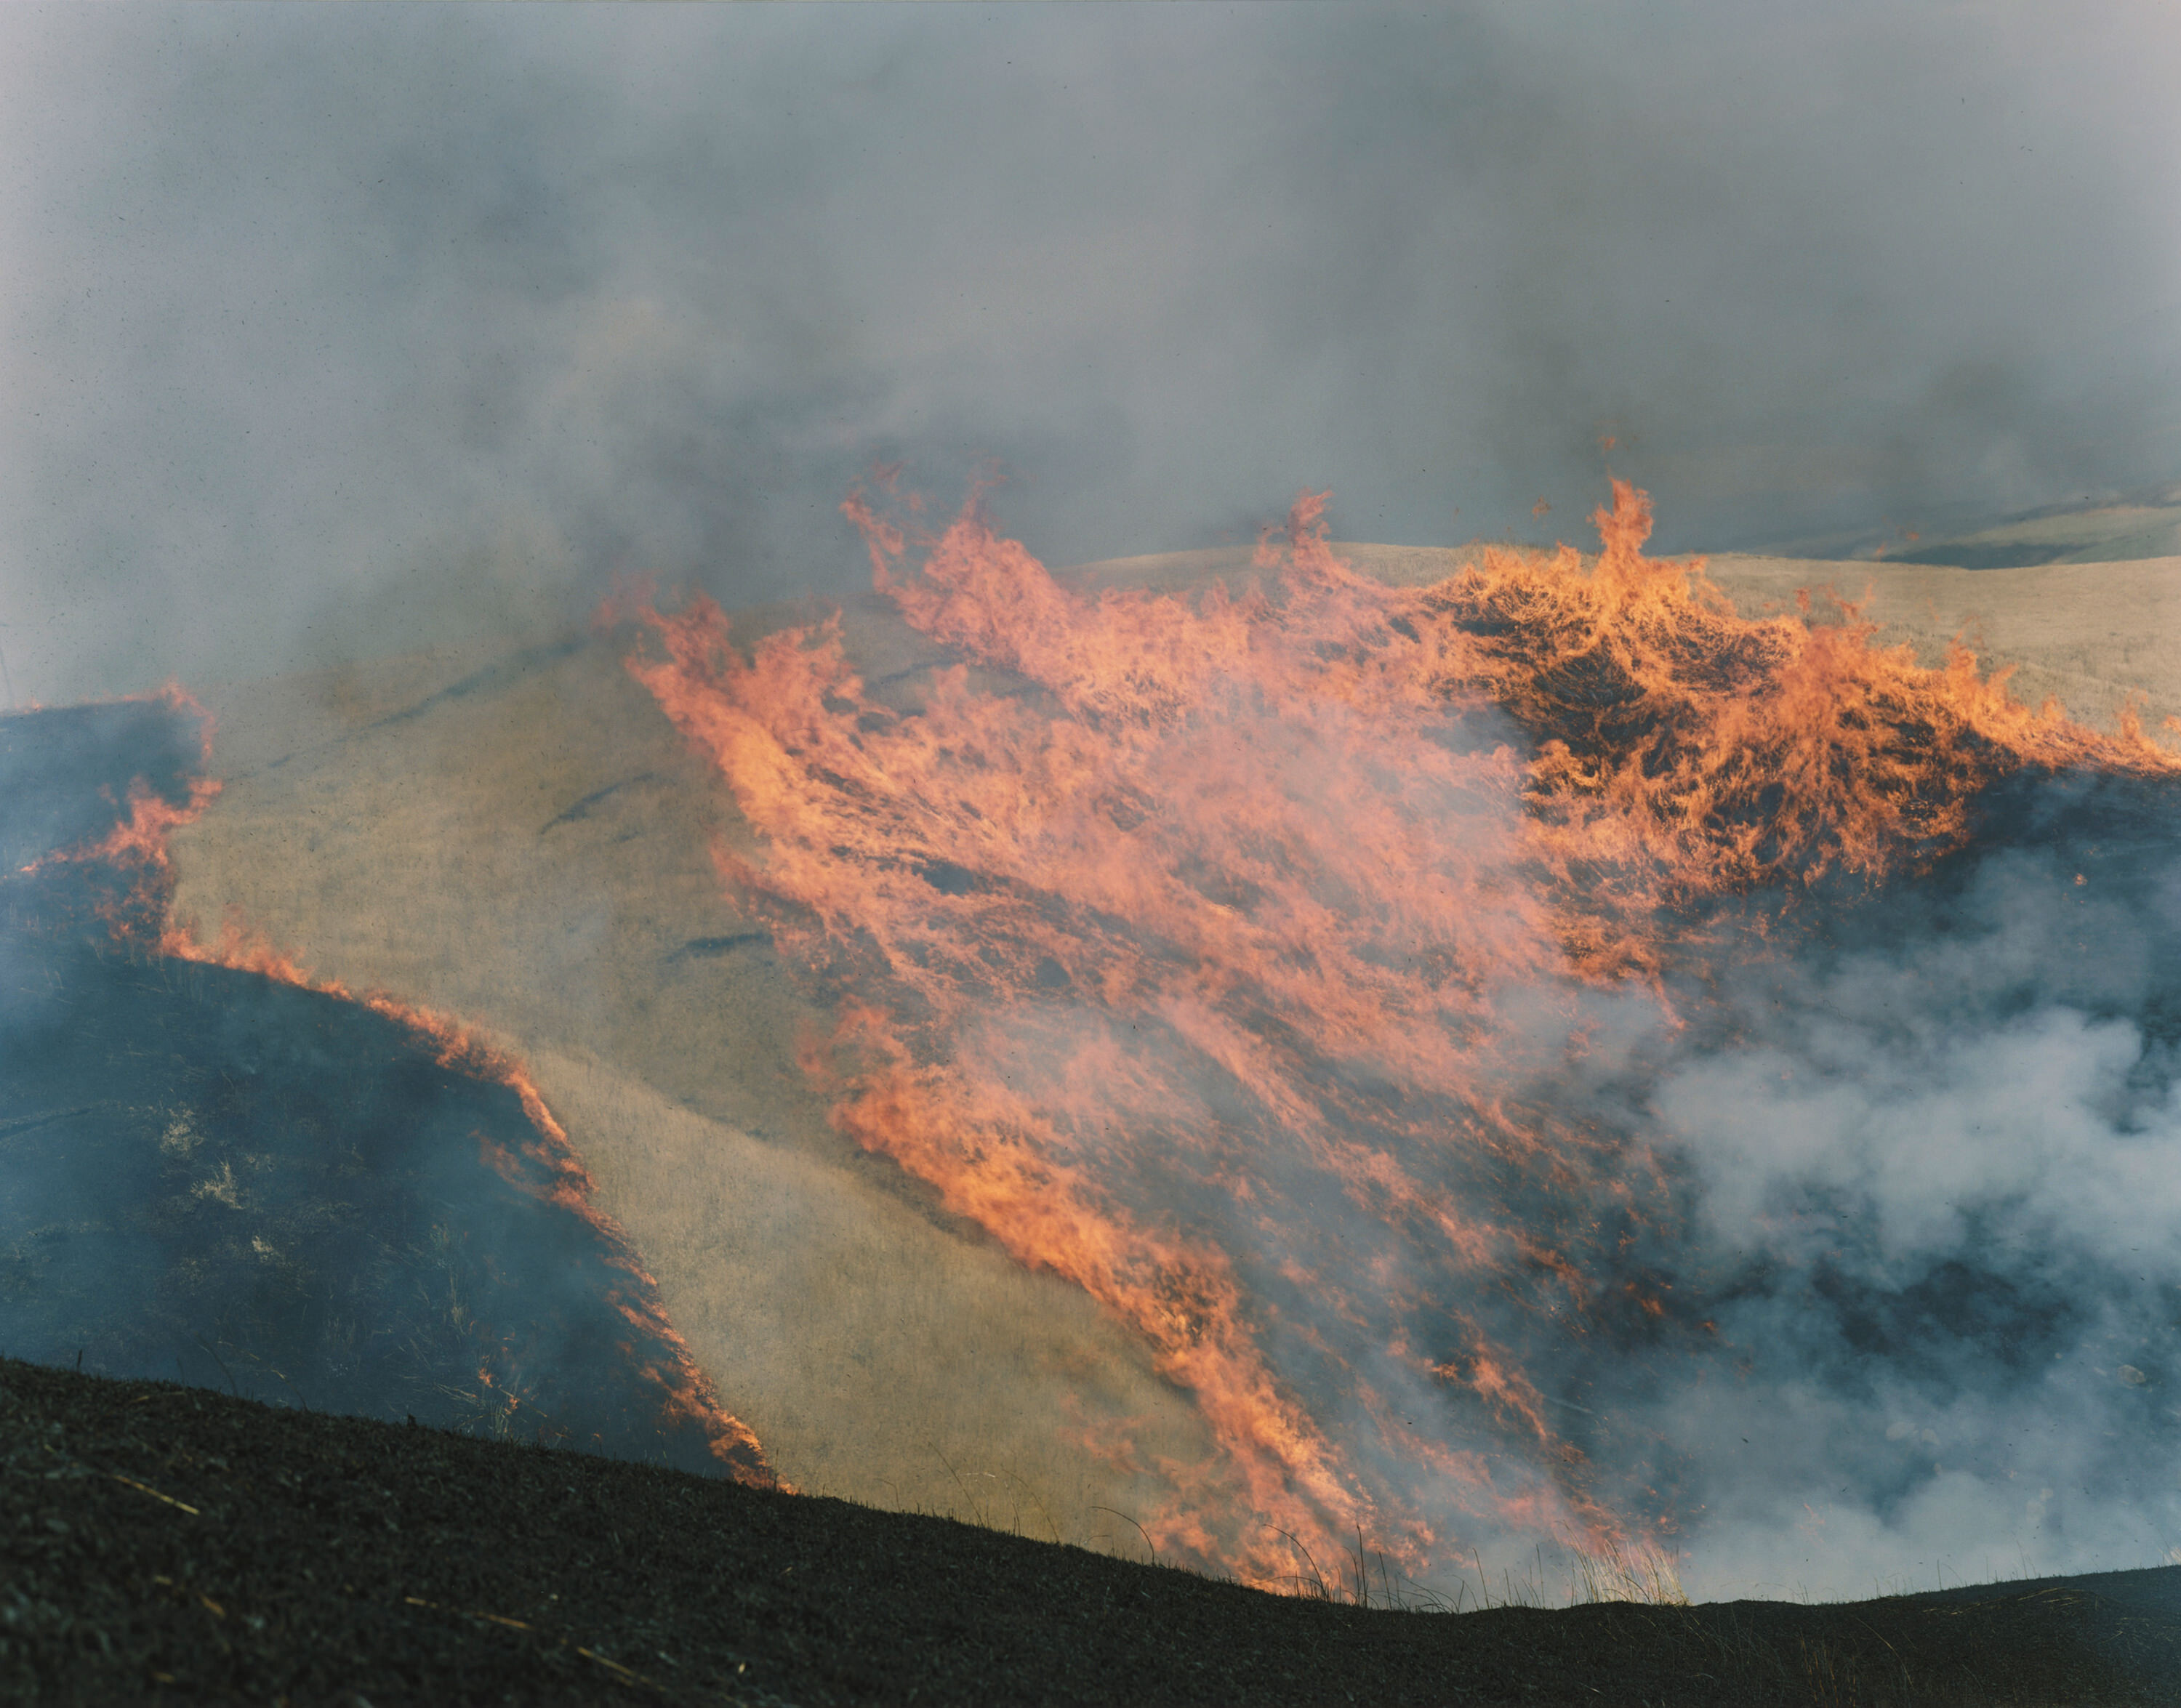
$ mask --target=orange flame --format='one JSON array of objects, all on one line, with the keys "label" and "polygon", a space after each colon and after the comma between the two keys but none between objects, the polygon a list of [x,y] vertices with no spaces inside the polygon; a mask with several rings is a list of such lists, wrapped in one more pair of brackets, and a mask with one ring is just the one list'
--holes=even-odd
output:
[{"label": "orange flame", "polygon": [[[137,869],[143,899],[160,900],[172,878],[167,844],[173,830],[199,818],[221,790],[219,780],[202,774],[188,781],[185,800],[179,805],[162,799],[140,778],[132,785],[128,796],[129,815],[102,839],[49,854],[19,868],[24,874],[30,874],[52,864],[102,862]],[[154,694],[125,697],[129,702],[156,702],[197,720],[200,734],[200,766],[208,765],[214,723],[211,714],[176,683],[169,682]]]},{"label": "orange flame", "polygon": [[1481,1533],[1534,1529],[1598,1544],[1671,1523],[1667,1497],[1615,1487],[1566,1435],[1550,1380],[1587,1335],[1636,1337],[1668,1352],[1705,1336],[1648,1255],[1671,1245],[1675,1203],[1659,1160],[1609,1123],[1562,1116],[1540,1088],[1609,1046],[1619,1003],[1645,1002],[1704,898],[1882,879],[1961,846],[1979,791],[2013,768],[2085,763],[2172,775],[2181,763],[2132,730],[2110,739],[2020,706],[1960,647],[1939,671],[1878,647],[1861,613],[1740,620],[1695,563],[1647,560],[1648,499],[1616,480],[1599,559],[1499,551],[1438,587],[1394,589],[1356,574],[1326,544],[1323,494],[1306,494],[1256,559],[1262,582],[1197,597],[1075,592],[989,524],[980,494],[936,537],[851,495],[879,587],[917,629],[1015,686],[978,691],[960,664],[937,671],[921,709],[898,713],[869,695],[848,660],[838,618],[738,650],[716,605],[638,613],[658,642],[629,667],[726,782],[766,849],[760,870],[721,854],[722,875],[770,917],[781,948],[842,997],[842,1026],[827,1061],[842,1129],[924,1179],[1022,1261],[1069,1277],[1144,1336],[1162,1372],[1192,1391],[1222,1450],[1219,1463],[1181,1474],[1186,1498],[1146,1527],[1160,1544],[1268,1583],[1292,1576],[1289,1543],[1322,1557],[1361,1532],[1416,1569]]}]

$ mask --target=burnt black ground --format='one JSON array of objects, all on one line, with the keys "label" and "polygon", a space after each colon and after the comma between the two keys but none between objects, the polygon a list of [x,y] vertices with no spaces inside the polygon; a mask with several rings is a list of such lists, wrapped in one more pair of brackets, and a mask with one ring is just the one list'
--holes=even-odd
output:
[{"label": "burnt black ground", "polygon": [[2181,1568],[2128,1572],[1830,1606],[1744,1602],[1683,1609],[1607,1606],[1444,1614],[1304,1601],[927,1517],[892,1513],[556,1449],[281,1408],[202,1391],[0,1360],[0,1698],[57,1702],[225,1700],[340,1704],[558,1702],[1284,1704],[1883,1705],[2093,1705],[2181,1703]]},{"label": "burnt black ground", "polygon": [[[261,974],[156,953],[171,876],[154,862],[85,855],[126,813],[133,793],[182,807],[203,754],[196,715],[183,704],[152,700],[0,717],[0,1351],[120,1376],[174,1375],[331,1410],[579,1441],[626,1456],[706,1469],[718,1463],[708,1422],[674,1400],[678,1352],[626,1242],[570,1200],[566,1169],[504,1077],[396,1015]],[[744,1475],[770,1475],[746,1446],[728,1452]]]}]

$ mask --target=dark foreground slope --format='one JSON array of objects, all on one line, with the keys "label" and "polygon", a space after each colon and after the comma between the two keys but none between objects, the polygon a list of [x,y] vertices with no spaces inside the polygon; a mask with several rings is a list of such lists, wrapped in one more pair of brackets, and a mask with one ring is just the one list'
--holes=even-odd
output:
[{"label": "dark foreground slope", "polygon": [[1455,1616],[1294,1600],[935,1518],[896,1514],[571,1452],[289,1410],[167,1384],[108,1380],[5,1360],[0,1380],[0,1698],[60,1701],[252,1700],[345,1703],[658,1700],[755,1703],[1340,1703],[1714,1705],[2103,1705],[2181,1702],[2181,1568],[1999,1586],[1847,1606],[1506,1607]]}]

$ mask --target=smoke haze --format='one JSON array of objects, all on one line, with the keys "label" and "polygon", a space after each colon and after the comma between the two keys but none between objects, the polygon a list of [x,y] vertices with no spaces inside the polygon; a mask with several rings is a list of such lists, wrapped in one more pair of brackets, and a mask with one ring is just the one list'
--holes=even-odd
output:
[{"label": "smoke haze", "polygon": [[2176,1101],[2173,976],[2181,904],[2171,791],[2074,781],[2001,791],[1978,846],[1931,877],[1841,912],[1793,959],[1752,955],[1704,1036],[1681,1041],[1648,1092],[1654,1118],[1687,1147],[1702,1227],[1691,1251],[1742,1366],[1670,1401],[1659,1426],[1707,1467],[1692,1590],[1720,1594],[1733,1584],[1856,1593],[1907,1578],[2084,1570],[2095,1560],[2172,1561],[2181,1545],[2181,1415],[2173,1364],[2181,1320],[2181,1105]]},{"label": "smoke haze", "polygon": [[2147,3],[2067,8],[1670,6],[552,8],[9,8],[0,18],[0,266],[6,267],[0,378],[0,634],[15,696],[50,701],[557,625],[629,568],[705,587],[727,603],[856,584],[861,559],[834,506],[858,471],[895,457],[942,485],[994,455],[1011,470],[1005,520],[1055,563],[1244,538],[1305,480],[1333,487],[1346,536],[1407,543],[1557,532],[1595,490],[1600,454],[1661,496],[1670,550],[1920,523],[2172,479],[2177,460],[2173,87],[2181,27]]},{"label": "smoke haze", "polygon": [[[10,700],[58,701],[243,678],[450,642],[562,634],[621,573],[648,571],[730,608],[869,585],[842,498],[874,462],[906,461],[942,513],[985,458],[1005,530],[1052,565],[1247,540],[1305,482],[1333,489],[1344,537],[1422,544],[1480,536],[1572,537],[1612,467],[1655,491],[1668,553],[1924,526],[2170,482],[2181,473],[2180,30],[2168,8],[1725,4],[0,9],[0,650]],[[1510,1344],[1526,1336],[1554,1442],[1595,1463],[1604,1496],[1679,1518],[1698,1593],[1852,1592],[1941,1565],[1948,1573],[2131,1566],[2181,1547],[2181,904],[2171,789],[2054,766],[1981,800],[1974,838],[1922,879],[1754,923],[1783,892],[1734,890],[1748,934],[1658,991],[1510,974],[1499,1025],[1511,1099],[1662,1157],[1654,1245],[1593,1217],[1607,1195],[1511,1167],[1487,1184],[1587,1240],[1606,1278],[1671,1274],[1676,1347],[1654,1358],[1646,1324],[1603,1353],[1503,1288],[1475,1314]],[[1207,1172],[1194,1208],[1258,1294],[1294,1308],[1266,1363],[1316,1405],[1326,1435],[1356,1440],[1442,1399],[1387,1344],[1454,1333],[1438,1233],[1386,1232],[1269,1140],[1254,1187],[1292,1221],[1275,1226]],[[1418,788],[1420,836],[1452,859],[1526,824],[1515,756],[1488,811]],[[1028,1002],[969,1040],[995,1063],[1105,1024],[1037,981]],[[1331,714],[1283,774],[1315,835],[1358,772]],[[49,851],[80,833],[30,786],[85,764],[46,764],[28,741],[0,837]],[[671,785],[606,769],[532,840],[609,796],[632,817]],[[1532,1534],[1469,1490],[1422,1492],[1511,1551]],[[1171,1127],[1206,1127],[1229,1082],[1146,1099]],[[1342,1325],[1292,1261],[1356,1258]],[[952,905],[989,878],[961,847],[917,880]],[[1478,712],[1462,757],[1540,752]],[[493,694],[490,669],[370,725]],[[603,975],[567,967],[563,1003],[605,1008]],[[510,680],[592,642],[516,654]],[[1347,1404],[1336,1362],[1364,1377],[1378,1409]],[[1147,1113],[1149,1204],[1168,1176]],[[1367,1468],[1391,1485],[1414,1471],[1389,1448]],[[363,915],[384,893],[359,880],[343,904]]]}]

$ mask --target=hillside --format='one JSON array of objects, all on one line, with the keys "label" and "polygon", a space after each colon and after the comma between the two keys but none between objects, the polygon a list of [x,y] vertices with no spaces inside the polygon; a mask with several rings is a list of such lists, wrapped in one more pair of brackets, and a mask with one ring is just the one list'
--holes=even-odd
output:
[{"label": "hillside", "polygon": [[[668,1315],[784,1479],[805,1490],[898,1509],[947,1512],[1029,1534],[1123,1552],[1138,1545],[1132,1522],[1160,1505],[1210,1450],[1201,1420],[1127,1335],[1065,1283],[1022,1270],[917,1183],[836,1132],[797,1055],[827,1024],[783,978],[765,929],[723,894],[710,849],[754,850],[732,802],[621,666],[621,642],[594,636],[521,653],[428,654],[209,691],[223,792],[202,819],[177,834],[178,912],[211,930],[229,908],[317,973],[458,1015],[518,1052],[652,1275]],[[1786,606],[1797,587],[1830,585],[1864,606],[1886,641],[1907,641],[1933,661],[1963,631],[2020,669],[2018,686],[2105,723],[2134,695],[2151,721],[2181,710],[2181,664],[2157,644],[2181,599],[2181,561],[1986,571],[1723,558],[1712,572],[1747,614]],[[870,595],[844,607],[844,644],[878,698],[903,710],[919,703],[943,655]],[[1066,573],[1077,586],[1190,587],[1248,573],[1245,549],[1095,565]],[[1369,573],[1413,585],[1450,574],[1464,553],[1355,545],[1338,548]],[[738,640],[822,614],[798,606],[737,615]]]},{"label": "hillside", "polygon": [[[2181,1701],[2181,1568],[1985,1586],[1846,1606],[1503,1606],[1456,1614],[1297,1600],[962,1524],[552,1450],[279,1408],[163,1383],[116,1382],[0,1361],[0,1526],[10,1565],[0,1592],[0,1694],[47,1702],[244,1700],[351,1704],[646,1700],[815,1708],[855,1703],[1621,1705],[1915,1705],[1920,1708],[2085,1708]],[[1514,1582],[1482,1587],[1491,1600],[1558,1595]]]}]

